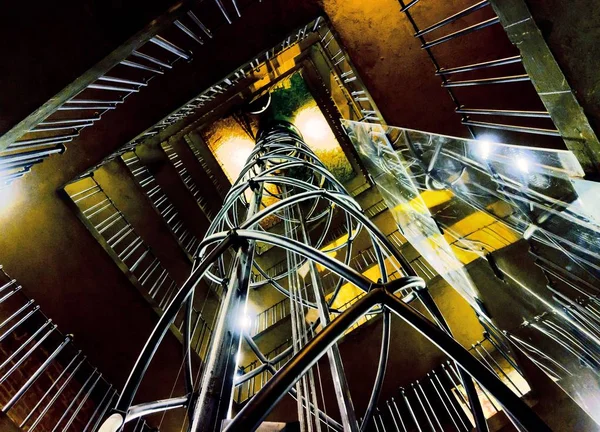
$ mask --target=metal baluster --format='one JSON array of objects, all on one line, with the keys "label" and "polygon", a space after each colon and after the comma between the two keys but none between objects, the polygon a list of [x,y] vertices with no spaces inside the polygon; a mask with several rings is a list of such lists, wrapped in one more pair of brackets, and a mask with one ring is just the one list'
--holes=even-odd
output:
[{"label": "metal baluster", "polygon": [[51,325],[52,321],[48,319],[44,323],[41,327],[37,330],[24,342],[9,356],[5,360],[1,365],[0,363],[0,369],[2,369],[14,359],[22,350],[26,348],[28,344],[32,341],[43,331],[49,326]]},{"label": "metal baluster", "polygon": [[[115,390],[110,398],[104,407],[101,414],[98,417],[94,425],[91,430],[92,432],[96,432],[101,421],[103,420],[106,413],[111,406],[115,396],[118,396],[118,392]],[[86,432],[85,429],[84,432]]]},{"label": "metal baluster", "polygon": [[414,384],[410,384],[413,391],[414,392],[420,406],[421,406],[422,410],[424,413],[428,423],[430,427],[433,432],[436,432],[436,430],[431,419],[427,410],[421,399],[421,398]]},{"label": "metal baluster", "polygon": [[469,431],[474,426],[472,422],[467,418],[470,423],[471,424],[467,425],[463,417],[456,406],[457,400],[448,393],[448,389],[444,386],[439,377],[433,370],[432,372],[433,376],[437,382],[442,392],[446,398],[459,420],[460,420],[466,431]]},{"label": "metal baluster", "polygon": [[50,355],[42,364],[29,378],[20,388],[6,404],[2,409],[2,412],[6,413],[8,411],[12,408],[31,386],[41,375],[52,362],[60,353],[67,344],[71,341],[71,337],[67,336],[64,340]]},{"label": "metal baluster", "polygon": [[396,431],[396,432],[400,432],[397,421],[396,420],[391,407],[389,401],[385,401],[393,421]]},{"label": "metal baluster", "polygon": [[379,408],[376,408],[377,416],[374,417],[374,421],[376,425],[377,423],[377,418],[379,421],[381,426],[381,430],[384,432],[386,432],[386,428],[381,415]]},{"label": "metal baluster", "polygon": [[[75,363],[75,362],[79,357],[82,351],[78,351],[71,361],[67,365],[63,370],[58,377],[51,385],[41,398],[39,398],[36,404],[29,412],[22,422],[18,425],[22,429],[37,409],[41,404],[44,399],[49,395],[52,390],[58,383],[66,373],[70,366]],[[83,360],[79,363],[83,362]]]},{"label": "metal baluster", "polygon": [[[42,419],[46,414],[50,408],[54,403],[60,396],[65,388],[71,381],[85,360],[85,357],[83,357],[77,366],[73,370],[65,381],[56,392],[50,401],[42,411],[38,417],[28,430],[28,432],[33,431],[42,420]],[[25,424],[26,418],[21,425]]]},{"label": "metal baluster", "polygon": [[66,432],[71,425],[90,396],[97,384],[100,380],[102,376],[101,372],[95,380],[91,385],[89,389],[85,395],[82,399],[78,406],[61,432]]},{"label": "metal baluster", "polygon": [[420,426],[416,416],[412,408],[408,398],[405,393],[404,389],[402,387],[401,390],[401,394],[405,403],[414,422],[417,428],[418,432],[423,432]]},{"label": "metal baluster", "polygon": [[22,289],[22,286],[20,285],[16,287],[11,291],[7,294],[0,298],[0,304],[7,300],[9,298]]},{"label": "metal baluster", "polygon": [[[110,395],[113,388],[112,384],[110,384],[107,390],[104,395],[100,401],[96,406],[96,407],[94,411],[87,422],[85,427],[82,432],[87,432],[88,429],[96,417],[104,403]],[[95,429],[92,430],[95,431]]]},{"label": "metal baluster", "polygon": [[426,394],[419,381],[417,379],[416,384],[416,386],[421,393],[425,401],[427,406],[430,410],[432,415],[435,420],[441,431],[443,431],[443,428]]},{"label": "metal baluster", "polygon": [[[500,410],[498,408],[492,399],[489,395],[485,388],[481,387],[479,384],[475,382],[477,384],[484,395],[488,400],[496,412]],[[450,370],[454,373],[457,378],[457,380],[459,376],[457,370],[454,368],[457,366],[449,362],[448,363]]]},{"label": "metal baluster", "polygon": [[[4,383],[16,369],[39,347],[53,332],[57,327],[56,323],[49,331],[44,334],[41,339],[20,358],[0,379],[0,384]],[[18,351],[20,351],[20,347]]]},{"label": "metal baluster", "polygon": [[508,380],[517,391],[520,396],[523,396],[523,394],[518,387],[498,363],[482,344],[480,340],[477,344],[479,346],[483,349],[485,353],[492,361],[505,378]]},{"label": "metal baluster", "polygon": [[443,405],[446,411],[457,430],[459,431],[461,430],[456,422],[456,421],[450,410],[447,405],[445,400],[442,397],[438,389],[437,388],[433,379],[430,375],[431,374],[427,373],[427,377],[429,378],[430,382]]},{"label": "metal baluster", "polygon": [[81,395],[96,373],[97,369],[95,367],[91,374],[86,380],[80,389],[64,411],[60,418],[59,418],[51,432],[55,432],[75,403],[75,402]]}]

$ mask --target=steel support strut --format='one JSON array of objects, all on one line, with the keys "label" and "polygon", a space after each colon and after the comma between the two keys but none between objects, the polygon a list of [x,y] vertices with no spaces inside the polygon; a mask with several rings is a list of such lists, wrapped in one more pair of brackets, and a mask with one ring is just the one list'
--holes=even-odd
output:
[{"label": "steel support strut", "polygon": [[[517,396],[501,382],[497,376],[491,372],[456,341],[445,332],[433,324],[426,318],[389,292],[390,287],[379,287],[372,290],[334,320],[312,340],[255,395],[242,409],[224,431],[228,432],[244,430],[255,430],[278,402],[294,384],[296,380],[310,369],[343,334],[350,327],[373,307],[377,305],[383,305],[405,321],[431,341],[457,363],[464,370],[490,392],[508,413],[515,418],[524,430],[540,432],[551,432],[550,428]],[[395,287],[407,282],[401,278],[389,284]]]},{"label": "steel support strut", "polygon": [[[298,402],[298,410],[310,432],[313,424],[318,432],[321,422],[339,430],[359,431],[359,425],[346,379],[337,342],[350,326],[367,313],[384,313],[384,327],[376,378],[360,430],[368,429],[373,418],[384,428],[379,414],[374,415],[384,379],[389,347],[391,312],[399,316],[428,338],[457,363],[480,430],[485,430],[485,419],[477,409],[478,402],[470,376],[495,397],[507,412],[528,430],[544,431],[548,429],[516,396],[454,340],[441,314],[425,289],[425,284],[406,260],[366,216],[358,204],[309,148],[293,125],[279,122],[259,132],[257,142],[239,176],[224,199],[224,203],[198,247],[198,252],[191,276],[174,294],[137,360],[109,421],[105,422],[101,431],[119,432],[127,422],[154,413],[186,407],[189,412],[188,431],[220,431],[230,411],[235,387],[267,371],[273,375],[226,427],[227,431],[255,430],[281,398],[290,392]],[[249,334],[244,334],[243,324],[249,288],[259,288],[268,284],[281,292],[290,302],[296,321],[294,346],[271,358],[262,353]],[[131,406],[137,390],[158,347],[183,307],[184,311],[183,334],[185,395]],[[193,370],[190,355],[193,335],[191,309],[195,290],[202,278],[225,287],[208,347],[199,388],[192,378]],[[319,406],[312,367],[326,353],[328,357],[341,423],[328,416]],[[352,242],[364,228],[370,239],[382,279],[375,283],[350,266]],[[255,258],[255,242],[284,251],[283,265],[273,274],[259,267],[263,260]],[[343,283],[353,284],[366,294],[332,321],[331,313],[340,314],[332,306]],[[255,370],[236,377],[237,356],[244,339],[261,364]],[[438,325],[434,324],[393,294],[414,288]],[[340,246],[327,247],[334,210],[342,213],[348,240]],[[322,266],[338,278],[332,291],[327,291],[317,266]],[[268,219],[283,221],[284,235],[266,229]],[[388,284],[386,264],[394,266],[402,277]],[[316,309],[319,318],[311,325],[306,325],[305,309]],[[276,366],[293,352],[292,358],[277,372]],[[331,252],[346,256],[339,260],[331,256]],[[281,285],[287,279],[288,290]],[[332,295],[327,302],[325,293]]]}]

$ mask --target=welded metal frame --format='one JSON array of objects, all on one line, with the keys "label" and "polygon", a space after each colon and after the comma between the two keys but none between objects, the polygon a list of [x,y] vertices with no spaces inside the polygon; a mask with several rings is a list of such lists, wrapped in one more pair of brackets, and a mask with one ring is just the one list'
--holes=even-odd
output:
[{"label": "welded metal frame", "polygon": [[[263,365],[259,369],[275,374],[227,426],[226,430],[254,430],[278,401],[289,392],[317,419],[337,430],[365,430],[373,417],[383,381],[389,348],[389,316],[393,312],[427,337],[460,365],[462,371],[474,378],[487,389],[525,430],[549,430],[526,405],[491,372],[453,339],[439,311],[426,291],[425,282],[416,274],[407,261],[364,214],[360,207],[309,148],[292,124],[278,123],[261,131],[257,143],[240,175],[225,198],[223,206],[214,219],[199,247],[199,253],[191,275],[168,305],[138,358],[111,416],[118,428],[100,430],[120,431],[125,422],[154,412],[184,406],[188,408],[188,430],[218,430],[226,417],[233,392],[233,385],[252,378],[252,373],[234,380],[233,358],[244,338]],[[341,312],[331,307],[340,290],[338,285],[323,311],[323,303],[294,297],[277,281],[294,274],[305,264],[315,273],[317,264],[338,275],[341,283],[346,281],[367,293],[329,323],[315,322],[313,330],[320,324],[322,328],[277,372],[272,364],[289,355],[288,349],[270,361],[264,356],[234,318],[245,306],[249,289],[269,284],[284,293],[298,306],[320,309],[327,315]],[[320,357],[332,348],[354,322],[366,314],[379,313],[384,315],[385,326],[375,382],[367,411],[360,425],[354,412],[342,416],[342,426],[292,388]],[[227,287],[199,389],[195,389],[186,377],[187,395],[133,406],[132,402],[155,352],[182,307],[188,307],[202,277]],[[375,251],[381,276],[379,281],[370,280],[348,265],[352,241],[362,228],[368,233]],[[295,256],[296,266],[274,277],[268,276],[253,257],[252,249],[256,242],[268,243]],[[328,249],[323,245],[334,208],[343,211],[346,217],[348,232],[345,257],[340,260],[329,257],[328,252],[344,249],[339,247]],[[294,238],[290,229],[283,235],[267,232],[259,224],[271,215],[290,223],[302,226],[323,222],[325,233],[312,233],[317,241],[310,240],[312,230],[307,228],[303,237]],[[344,389],[343,372],[338,371],[338,381],[343,391],[337,393],[338,405],[343,409],[353,409],[348,389]],[[418,297],[437,321],[437,326],[406,303]],[[386,279],[391,264],[402,277],[391,282]],[[396,296],[410,289],[420,290],[421,296],[412,295],[401,299]],[[191,370],[189,355],[183,355],[185,371]],[[234,260],[226,252],[231,249],[236,253]],[[250,266],[254,268],[253,277],[249,273]]]}]

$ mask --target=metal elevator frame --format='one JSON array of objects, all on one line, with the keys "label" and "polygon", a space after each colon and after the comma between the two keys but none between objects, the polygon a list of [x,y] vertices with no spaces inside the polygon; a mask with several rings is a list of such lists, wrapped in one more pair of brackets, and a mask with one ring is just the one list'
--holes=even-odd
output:
[{"label": "metal elevator frame", "polygon": [[[418,277],[408,262],[368,218],[357,203],[305,143],[296,128],[290,123],[278,122],[260,130],[256,145],[199,247],[192,273],[170,302],[146,343],[102,432],[121,431],[125,423],[148,414],[184,407],[188,409],[188,431],[220,431],[229,410],[234,389],[236,354],[244,338],[263,365],[273,376],[223,430],[255,430],[280,399],[290,392],[313,417],[336,430],[365,431],[372,419],[382,386],[389,349],[389,314],[397,315],[431,341],[457,363],[478,430],[483,431],[487,429],[472,378],[492,394],[514,422],[523,430],[545,431],[549,429],[526,404],[455,340],[422,279]],[[246,306],[248,291],[268,284],[290,297],[292,305],[317,309],[320,317],[310,328],[322,327],[313,338],[307,341],[278,372],[272,366],[285,352],[270,360],[266,359],[241,326],[238,318]],[[382,344],[375,381],[367,410],[360,425],[352,405],[336,343],[355,322],[367,313],[381,313],[384,317]],[[137,390],[158,347],[182,308],[186,310],[184,361],[186,395],[132,406]],[[189,336],[191,322],[189,318],[195,289],[203,278],[221,284],[225,289],[199,388],[193,383]],[[330,417],[292,388],[326,352],[337,366],[332,368],[342,425]],[[374,247],[381,278],[373,282],[349,266],[353,241],[362,229],[366,230]],[[253,249],[256,242],[269,243],[295,257],[296,265],[273,277],[268,276],[254,258]],[[291,275],[297,275],[306,264],[314,284],[315,296],[313,300],[294,297],[279,281]],[[323,244],[335,211],[342,211],[349,234],[345,243],[326,249]],[[332,306],[344,283],[349,283],[364,291],[365,295],[341,314]],[[319,288],[317,264],[340,276],[328,301]],[[286,231],[285,235],[270,233],[260,225],[268,217],[276,217],[301,228]],[[434,323],[408,304],[418,298],[433,317]],[[395,267],[401,277],[388,281],[388,266]],[[332,258],[327,253],[346,249],[343,260]],[[304,224],[323,228],[321,233],[312,233]],[[231,249],[235,253],[232,259],[227,252]],[[340,314],[328,323],[330,316]]]}]

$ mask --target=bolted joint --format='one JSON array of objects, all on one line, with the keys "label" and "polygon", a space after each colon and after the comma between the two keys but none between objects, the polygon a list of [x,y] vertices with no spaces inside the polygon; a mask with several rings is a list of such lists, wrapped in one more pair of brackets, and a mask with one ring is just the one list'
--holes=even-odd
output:
[{"label": "bolted joint", "polygon": [[253,192],[258,193],[259,191],[260,185],[259,183],[252,179],[251,178],[248,182],[248,184],[250,188]]},{"label": "bolted joint", "polygon": [[231,244],[235,247],[239,247],[243,248],[249,246],[249,244],[248,240],[239,236],[238,232],[238,228],[234,228],[229,231],[227,237],[231,240]]}]

